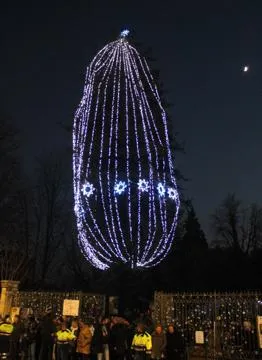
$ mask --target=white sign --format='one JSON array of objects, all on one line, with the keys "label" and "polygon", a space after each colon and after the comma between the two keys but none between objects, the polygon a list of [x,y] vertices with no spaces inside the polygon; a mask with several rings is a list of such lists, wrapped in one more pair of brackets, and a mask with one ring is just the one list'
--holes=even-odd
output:
[{"label": "white sign", "polygon": [[257,326],[258,338],[259,346],[262,350],[262,316],[257,316]]},{"label": "white sign", "polygon": [[204,332],[202,331],[195,331],[195,343],[198,344],[204,344]]},{"label": "white sign", "polygon": [[73,300],[65,299],[63,303],[63,316],[78,316],[79,314],[79,300]]}]

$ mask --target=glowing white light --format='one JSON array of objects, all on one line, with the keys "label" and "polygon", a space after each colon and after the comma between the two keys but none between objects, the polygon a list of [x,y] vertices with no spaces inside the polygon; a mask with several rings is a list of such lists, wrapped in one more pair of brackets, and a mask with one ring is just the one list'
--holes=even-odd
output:
[{"label": "glowing white light", "polygon": [[143,192],[147,192],[149,189],[149,182],[144,179],[140,179],[138,183],[138,189]]},{"label": "glowing white light", "polygon": [[93,185],[94,184],[92,184],[88,182],[84,183],[84,184],[81,191],[82,191],[82,192],[85,196],[89,197],[94,193],[95,189]]},{"label": "glowing white light", "polygon": [[128,29],[126,29],[124,30],[120,33],[120,35],[123,39],[124,38],[128,36],[130,32]]},{"label": "glowing white light", "polygon": [[243,67],[243,71],[246,72],[248,72],[249,68],[250,67],[246,65],[246,66]]},{"label": "glowing white light", "polygon": [[123,193],[127,187],[127,184],[125,182],[121,181],[119,181],[119,182],[115,184],[114,188],[114,192],[117,194],[119,194],[119,195]]},{"label": "glowing white light", "polygon": [[[133,268],[138,267],[148,268],[159,264],[167,255],[174,239],[180,203],[178,195],[174,169],[174,161],[170,147],[166,114],[162,106],[159,94],[147,63],[131,45],[123,39],[130,33],[124,29],[119,39],[105,46],[94,58],[87,71],[82,99],[75,114],[73,128],[73,178],[75,210],[79,243],[82,253],[91,264],[102,270],[110,268],[114,263],[125,263]],[[169,194],[166,182],[173,191]],[[92,196],[95,192],[95,201],[91,201]],[[163,201],[165,195],[168,201]],[[119,200],[121,194],[125,195]]]},{"label": "glowing white light", "polygon": [[175,200],[177,198],[178,194],[176,189],[172,188],[168,188],[168,195],[170,199]]},{"label": "glowing white light", "polygon": [[157,187],[158,192],[159,196],[163,197],[164,196],[166,191],[164,185],[161,183],[159,183]]}]

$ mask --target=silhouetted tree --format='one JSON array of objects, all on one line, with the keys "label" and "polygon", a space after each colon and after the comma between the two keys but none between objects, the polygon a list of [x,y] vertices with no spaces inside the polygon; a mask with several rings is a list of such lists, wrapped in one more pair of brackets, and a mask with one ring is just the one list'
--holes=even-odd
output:
[{"label": "silhouetted tree", "polygon": [[236,198],[235,194],[229,194],[212,216],[212,228],[215,234],[215,243],[220,246],[230,248],[237,252],[241,252],[244,254],[248,254],[260,248],[262,244],[262,208],[255,204],[245,207],[241,204],[241,201]]},{"label": "silhouetted tree", "polygon": [[50,155],[46,158],[39,160],[33,183],[29,185],[24,194],[23,209],[23,233],[28,245],[30,256],[35,260],[30,272],[31,279],[30,280],[31,284],[42,286],[50,276],[49,281],[55,279],[55,270],[64,262],[63,258],[65,254],[60,251],[68,233],[71,235],[70,220],[72,211],[69,199],[69,189],[63,159],[58,156]]},{"label": "silhouetted tree", "polygon": [[19,159],[17,154],[17,150],[19,146],[18,138],[16,129],[1,117],[0,122],[0,236],[2,236],[2,242],[12,232],[17,221],[17,215],[15,209],[17,205],[17,197],[19,190],[19,178],[20,172]]},{"label": "silhouetted tree", "polygon": [[180,250],[182,250],[186,252],[187,253],[191,253],[195,254],[197,253],[201,254],[207,250],[208,246],[206,238],[195,212],[194,208],[192,204],[188,204],[187,216],[184,224],[184,228],[185,232],[182,240],[180,244]]},{"label": "silhouetted tree", "polygon": [[21,191],[22,187],[22,175],[18,153],[19,143],[18,132],[11,123],[7,121],[2,117],[0,120],[0,275],[1,279],[14,280],[23,281],[26,276],[29,264],[32,260],[28,253],[28,247],[22,232],[23,212]]},{"label": "silhouetted tree", "polygon": [[[150,66],[152,75],[155,83],[157,87],[161,101],[161,103],[167,115],[167,119],[169,142],[170,142],[173,161],[176,166],[177,162],[175,160],[176,156],[180,154],[185,154],[185,144],[179,140],[179,133],[175,128],[174,130],[174,125],[173,120],[171,114],[171,110],[173,106],[172,102],[169,101],[169,97],[168,92],[165,88],[164,84],[161,78],[161,72],[157,66],[157,62],[155,57],[153,55],[153,49],[150,47],[146,47],[140,43],[136,43],[137,48],[139,48],[141,54],[145,57],[148,62]],[[180,169],[175,166],[175,175],[179,185],[179,188],[182,189],[184,184],[184,182],[188,180],[182,173]]]},{"label": "silhouetted tree", "polygon": [[64,243],[64,249],[66,257],[65,256],[65,261],[64,265],[67,270],[71,276],[72,282],[73,280],[73,285],[74,289],[87,289],[93,291],[92,286],[93,275],[94,271],[91,265],[86,260],[82,254],[80,248],[78,244],[77,236],[74,225],[71,222],[71,230],[67,237]]},{"label": "silhouetted tree", "polygon": [[191,202],[188,202],[184,225],[184,233],[177,246],[177,254],[180,271],[179,285],[180,289],[187,290],[192,289],[190,290],[202,289],[205,287],[206,257],[208,250],[208,246],[206,238],[195,212],[194,208]]}]

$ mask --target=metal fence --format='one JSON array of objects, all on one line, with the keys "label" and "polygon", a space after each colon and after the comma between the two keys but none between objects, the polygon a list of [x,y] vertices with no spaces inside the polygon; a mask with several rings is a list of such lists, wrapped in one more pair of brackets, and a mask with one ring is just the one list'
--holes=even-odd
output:
[{"label": "metal fence", "polygon": [[45,312],[47,308],[51,308],[54,313],[61,315],[63,310],[63,305],[64,299],[78,300],[80,301],[79,314],[83,320],[88,321],[93,321],[101,315],[105,313],[106,299],[105,295],[83,293],[81,292],[28,292],[22,291],[17,293],[13,300],[12,307],[19,307],[22,309],[31,309],[36,316],[41,316]]},{"label": "metal fence", "polygon": [[[154,309],[153,316],[155,322],[159,322],[166,326],[171,323],[174,323],[176,327],[181,333],[187,347],[190,357],[240,359],[261,358],[261,353],[259,341],[259,336],[257,322],[257,316],[262,315],[262,292],[232,293],[183,293],[167,294],[160,292],[156,292],[154,300]],[[203,339],[203,344],[199,344],[195,336],[202,335]]]}]

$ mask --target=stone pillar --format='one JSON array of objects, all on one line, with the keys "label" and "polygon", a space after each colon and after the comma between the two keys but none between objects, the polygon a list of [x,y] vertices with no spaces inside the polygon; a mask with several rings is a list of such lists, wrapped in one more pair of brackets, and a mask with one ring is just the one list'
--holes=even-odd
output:
[{"label": "stone pillar", "polygon": [[0,281],[1,285],[1,289],[0,308],[0,315],[4,316],[11,313],[10,312],[14,296],[15,296],[18,291],[19,281],[3,280]]}]

